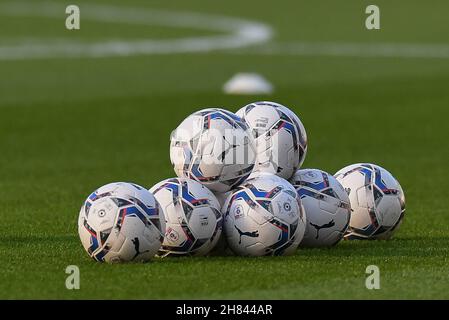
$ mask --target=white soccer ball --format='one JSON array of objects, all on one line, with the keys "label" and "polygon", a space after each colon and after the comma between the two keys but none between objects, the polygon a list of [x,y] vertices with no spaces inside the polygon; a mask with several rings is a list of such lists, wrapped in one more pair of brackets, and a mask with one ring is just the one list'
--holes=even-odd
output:
[{"label": "white soccer ball", "polygon": [[290,181],[297,191],[303,205],[307,219],[307,225],[304,238],[299,246],[304,247],[318,247],[333,246],[342,240],[349,225],[351,212],[350,201],[348,196],[345,190],[339,182],[331,175],[321,170],[315,169],[304,169],[297,171]]},{"label": "white soccer ball", "polygon": [[97,261],[110,263],[134,261],[147,261],[155,255],[161,246],[165,229],[165,219],[158,203],[152,194],[142,187],[135,184],[120,182],[105,185],[94,192],[88,197],[80,211],[78,225],[79,236],[85,249],[91,257]]},{"label": "white soccer ball", "polygon": [[405,200],[404,193],[399,183],[388,171],[377,165],[363,163],[348,166],[342,169],[335,174],[336,179],[343,185],[349,195],[352,211],[350,225],[346,238],[349,239],[387,239],[391,238],[400,225],[405,213]]},{"label": "white soccer ball", "polygon": [[244,183],[230,194],[223,208],[225,220],[224,228],[228,245],[235,254],[246,256],[287,255],[294,253],[304,236],[306,220],[300,200],[294,188],[288,181],[273,175],[261,175]]},{"label": "white soccer ball", "polygon": [[165,237],[162,247],[159,252],[159,256],[164,257],[170,255],[174,256],[185,255],[205,255],[211,251],[219,240],[222,231],[223,221],[219,203],[213,193],[201,184],[191,179],[179,178],[174,178],[160,182],[150,189],[160,204],[164,213],[167,223]]},{"label": "white soccer ball", "polygon": [[212,190],[218,192],[225,192],[242,183],[254,169],[255,153],[252,136],[246,124],[237,115],[222,109],[213,108],[199,111],[186,118],[172,134],[171,141],[170,157],[176,173],[178,177],[196,180]]},{"label": "white soccer ball", "polygon": [[295,172],[304,162],[307,151],[307,137],[305,129],[299,118],[289,108],[277,103],[264,101],[252,103],[240,109],[237,113],[249,126],[255,139],[256,151],[256,161],[254,171],[268,172],[279,176],[285,179],[290,179]]}]

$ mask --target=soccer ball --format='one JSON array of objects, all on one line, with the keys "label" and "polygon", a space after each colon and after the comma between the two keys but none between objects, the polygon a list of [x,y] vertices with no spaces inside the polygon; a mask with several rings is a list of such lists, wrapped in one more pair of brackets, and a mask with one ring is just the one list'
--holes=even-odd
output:
[{"label": "soccer ball", "polygon": [[255,139],[256,151],[256,161],[254,171],[259,171],[271,173],[279,176],[285,179],[290,179],[295,172],[303,163],[307,152],[307,137],[305,129],[301,121],[291,110],[284,106],[273,102],[256,102],[248,105],[239,110],[237,113],[249,126]]},{"label": "soccer ball", "polygon": [[94,192],[88,197],[80,211],[78,225],[79,236],[83,245],[89,256],[97,261],[110,263],[134,261],[147,261],[155,255],[161,246],[165,229],[165,219],[158,203],[152,194],[142,187],[131,183],[118,182],[105,185]]},{"label": "soccer ball", "polygon": [[349,195],[352,211],[350,224],[346,238],[351,239],[387,239],[391,238],[400,225],[405,213],[405,199],[403,191],[398,181],[386,170],[379,166],[372,164],[353,164],[342,169],[335,174],[336,179],[343,185]]},{"label": "soccer ball", "polygon": [[340,183],[331,175],[323,171],[316,169],[305,169],[303,170],[298,170],[290,181],[297,191],[303,205],[307,219],[307,225],[304,238],[300,244],[301,247],[316,247],[333,246],[342,240],[348,228],[350,220],[351,210],[349,197]]},{"label": "soccer ball", "polygon": [[293,186],[282,178],[272,175],[261,175],[247,181],[230,194],[223,208],[225,217],[224,229],[228,245],[235,254],[246,256],[288,255],[294,253],[304,236],[306,220],[300,200]]},{"label": "soccer ball", "polygon": [[170,157],[177,176],[181,178],[188,178],[198,181],[213,191],[220,192],[225,192],[242,183],[253,170],[255,159],[255,153],[252,136],[246,124],[237,115],[222,109],[213,108],[202,110],[193,114],[183,121],[172,135],[171,142]]},{"label": "soccer ball", "polygon": [[150,189],[161,206],[164,213],[167,224],[164,242],[159,252],[159,256],[163,257],[171,255],[205,255],[211,251],[219,240],[222,230],[223,221],[219,203],[213,193],[201,184],[191,179],[179,178],[174,178],[160,182]]}]

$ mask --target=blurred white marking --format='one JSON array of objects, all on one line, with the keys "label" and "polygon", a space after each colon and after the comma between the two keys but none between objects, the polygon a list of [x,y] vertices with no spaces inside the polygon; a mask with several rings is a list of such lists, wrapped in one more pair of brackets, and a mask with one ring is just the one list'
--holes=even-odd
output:
[{"label": "blurred white marking", "polygon": [[223,87],[223,91],[227,94],[238,95],[248,95],[267,94],[271,94],[273,91],[273,86],[269,81],[259,74],[255,73],[239,73],[235,75],[229,80],[225,83]]},{"label": "blurred white marking", "polygon": [[[0,45],[0,59],[7,60],[66,57],[98,57],[158,54],[166,54],[192,52],[207,52],[215,50],[239,48],[265,42],[271,39],[272,31],[270,27],[264,24],[246,20],[215,15],[187,12],[172,12],[152,9],[119,7],[85,4],[80,7],[83,19],[103,22],[142,25],[150,26],[152,25],[205,30],[224,33],[212,36],[159,40],[144,39],[131,41],[127,40],[104,41],[92,43],[70,41],[39,43],[26,41],[21,43],[8,45]],[[10,2],[0,4],[0,15],[19,16],[38,16],[54,18],[64,18],[65,6],[52,2],[35,3],[27,2],[16,3]]]},{"label": "blurred white marking", "polygon": [[[272,29],[266,24],[240,19],[207,14],[188,12],[172,12],[152,9],[138,8],[116,7],[100,5],[85,4],[80,7],[83,19],[111,23],[143,25],[149,26],[153,25],[182,28],[200,29],[222,33],[215,36],[195,37],[176,39],[157,40],[145,39],[131,41],[127,40],[112,40],[90,43],[65,39],[44,40],[38,39],[23,39],[19,41],[11,39],[10,44],[0,45],[0,60],[10,60],[52,58],[86,57],[91,58],[117,56],[188,53],[200,53],[221,50],[225,53],[252,55],[332,56],[337,57],[398,58],[432,58],[445,59],[449,58],[449,44],[344,43],[338,42],[318,42],[274,43],[266,44],[272,37]],[[51,2],[36,3],[26,2],[8,2],[0,4],[0,15],[21,16],[40,16],[54,18],[59,18],[64,15],[64,5]]]}]

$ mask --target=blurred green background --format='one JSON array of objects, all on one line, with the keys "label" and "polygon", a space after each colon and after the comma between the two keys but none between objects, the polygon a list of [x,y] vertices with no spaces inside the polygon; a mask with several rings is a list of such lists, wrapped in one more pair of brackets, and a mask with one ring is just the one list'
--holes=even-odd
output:
[{"label": "blurred green background", "polygon": [[[381,30],[368,31],[365,27],[365,8],[372,1],[179,1],[95,1],[96,7],[89,1],[12,1],[0,0],[0,299],[81,299],[86,298],[167,299],[241,299],[323,299],[449,298],[448,267],[449,246],[448,206],[449,202],[448,139],[447,119],[449,115],[449,3],[445,1],[374,1],[381,9]],[[234,111],[254,100],[272,100],[289,106],[302,119],[309,137],[309,151],[304,167],[319,168],[332,173],[353,162],[374,162],[390,170],[402,184],[407,197],[407,214],[405,222],[394,240],[387,242],[345,242],[330,250],[300,250],[296,256],[254,259],[231,257],[190,258],[159,260],[150,263],[112,266],[93,263],[83,250],[77,235],[78,210],[86,196],[99,186],[114,181],[132,181],[148,187],[173,175],[168,153],[170,132],[189,114],[204,107],[219,106]],[[189,12],[237,18],[262,23],[273,30],[273,37],[267,42],[248,47],[201,52],[93,57],[59,55],[33,58],[33,46],[82,45],[108,41],[129,41],[223,36],[224,32],[202,28],[190,28],[122,22],[103,22],[88,17],[93,12],[105,14],[112,7],[148,12],[155,9],[171,12]],[[222,85],[237,72],[258,72],[274,84],[275,93],[265,96],[233,96],[222,94]],[[81,30],[69,32],[65,27],[65,7],[69,4],[79,4],[81,11]],[[365,287],[365,268],[372,264],[380,266],[382,290],[369,292]],[[65,288],[66,265],[78,265],[81,270],[81,291],[70,291]],[[336,48],[334,53],[315,46]],[[318,52],[299,50],[305,46]]]}]

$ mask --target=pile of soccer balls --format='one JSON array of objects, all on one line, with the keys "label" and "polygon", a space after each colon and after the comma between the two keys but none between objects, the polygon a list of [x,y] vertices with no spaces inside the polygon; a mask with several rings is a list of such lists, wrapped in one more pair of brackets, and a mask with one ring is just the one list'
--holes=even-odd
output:
[{"label": "pile of soccer balls", "polygon": [[133,183],[112,183],[98,189],[87,198],[79,214],[79,233],[83,246],[91,257],[98,261],[114,262],[147,261],[153,257],[219,254],[233,254],[247,256],[284,255],[295,253],[298,247],[332,247],[343,239],[389,239],[401,223],[405,210],[404,194],[399,183],[388,171],[374,164],[356,164],[345,167],[333,176],[319,169],[300,169],[307,152],[307,136],[303,125],[299,118],[285,106],[271,102],[257,102],[245,106],[235,114],[218,108],[201,110],[187,117],[172,134],[170,155],[177,177],[160,182],[149,190]]}]

